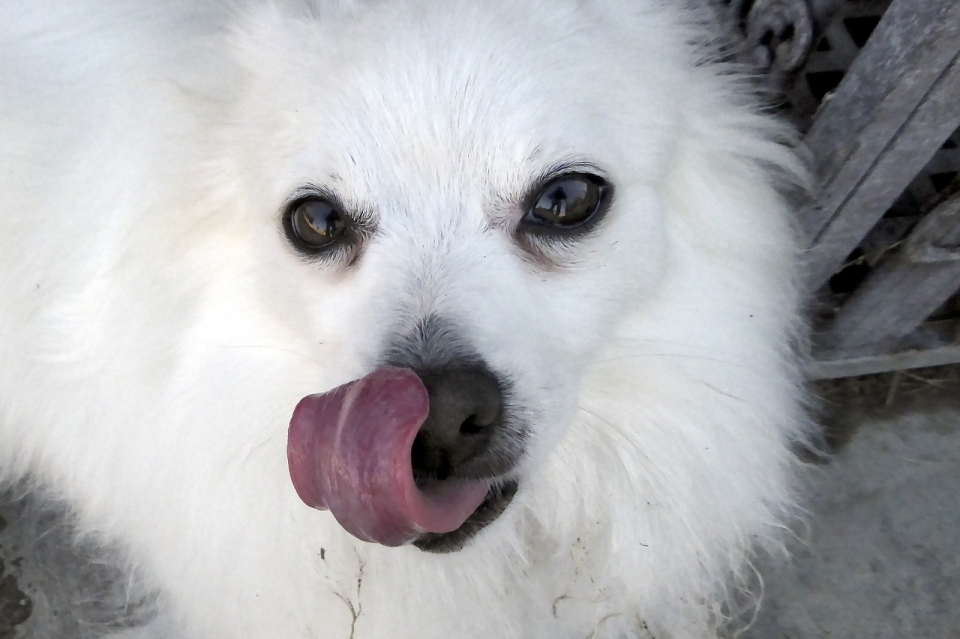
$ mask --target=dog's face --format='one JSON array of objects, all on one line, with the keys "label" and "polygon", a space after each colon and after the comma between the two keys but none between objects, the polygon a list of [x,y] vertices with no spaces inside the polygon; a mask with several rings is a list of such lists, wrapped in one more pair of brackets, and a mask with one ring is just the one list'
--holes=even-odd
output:
[{"label": "dog's face", "polygon": [[432,412],[412,448],[417,479],[494,478],[503,497],[473,529],[437,540],[436,549],[454,547],[500,513],[526,470],[549,455],[578,409],[578,385],[585,370],[621,318],[636,304],[651,303],[669,256],[657,184],[669,161],[671,132],[679,126],[667,69],[631,68],[605,39],[600,8],[572,2],[542,3],[543,13],[524,7],[487,13],[478,3],[425,3],[418,15],[401,14],[387,6],[323,18],[259,13],[235,42],[248,86],[228,136],[242,145],[225,152],[244,161],[235,170],[249,210],[243,211],[244,238],[255,246],[255,322],[258,330],[294,340],[311,357],[294,361],[290,376],[318,392],[389,365],[413,369],[425,381]]}]

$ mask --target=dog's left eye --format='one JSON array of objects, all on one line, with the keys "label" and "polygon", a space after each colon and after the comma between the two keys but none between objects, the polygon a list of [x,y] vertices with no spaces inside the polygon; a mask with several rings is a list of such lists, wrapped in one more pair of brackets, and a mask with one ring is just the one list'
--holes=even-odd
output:
[{"label": "dog's left eye", "polygon": [[324,249],[345,238],[351,230],[350,218],[334,204],[320,197],[312,197],[295,203],[289,208],[284,221],[291,240],[301,249],[310,252],[316,252]]},{"label": "dog's left eye", "polygon": [[524,224],[536,227],[547,227],[559,230],[575,230],[588,225],[601,211],[606,200],[609,189],[607,183],[600,177],[588,174],[567,174],[547,182],[533,198],[523,219]]}]

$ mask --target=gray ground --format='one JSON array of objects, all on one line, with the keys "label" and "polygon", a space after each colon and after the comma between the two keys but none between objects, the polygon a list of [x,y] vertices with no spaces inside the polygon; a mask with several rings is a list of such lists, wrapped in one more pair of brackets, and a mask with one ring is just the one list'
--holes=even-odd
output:
[{"label": "gray ground", "polygon": [[[812,470],[809,528],[798,532],[803,541],[793,544],[794,563],[787,565],[764,561],[765,596],[757,621],[741,639],[809,639],[833,637],[847,639],[960,639],[960,367],[851,380],[817,387],[831,409],[826,420],[839,451],[831,463]],[[91,566],[72,549],[66,526],[58,514],[24,511],[24,502],[9,497],[0,500],[0,639],[72,639],[95,635],[116,623],[117,618],[135,618],[150,606],[137,607],[139,599],[109,566]]]},{"label": "gray ground", "polygon": [[[850,441],[814,479],[809,530],[800,532],[804,542],[793,544],[794,560],[791,565],[764,566],[766,594],[757,623],[743,636],[750,639],[854,638],[859,639],[960,639],[960,391],[955,368],[941,390],[924,380],[909,379],[903,398],[894,397],[890,407],[849,408],[838,417],[843,427],[857,427]],[[889,393],[889,385],[881,386],[882,393],[872,393],[873,401]]]}]

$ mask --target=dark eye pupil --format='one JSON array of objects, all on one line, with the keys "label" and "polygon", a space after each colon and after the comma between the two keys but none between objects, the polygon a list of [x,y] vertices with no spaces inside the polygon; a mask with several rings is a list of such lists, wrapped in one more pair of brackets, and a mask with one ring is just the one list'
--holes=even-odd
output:
[{"label": "dark eye pupil", "polygon": [[560,184],[546,194],[541,200],[538,206],[550,210],[555,217],[562,219],[568,217],[568,208],[572,214],[576,214],[577,210],[582,208],[587,194],[587,187],[586,183],[568,181]]},{"label": "dark eye pupil", "polygon": [[584,222],[591,217],[598,207],[601,194],[599,184],[585,177],[562,178],[547,185],[530,213],[538,222],[552,226],[567,227],[574,227]]},{"label": "dark eye pupil", "polygon": [[347,229],[347,222],[344,216],[330,204],[322,200],[308,200],[298,205],[292,214],[291,223],[297,239],[309,248],[320,248],[332,243],[343,236]]}]

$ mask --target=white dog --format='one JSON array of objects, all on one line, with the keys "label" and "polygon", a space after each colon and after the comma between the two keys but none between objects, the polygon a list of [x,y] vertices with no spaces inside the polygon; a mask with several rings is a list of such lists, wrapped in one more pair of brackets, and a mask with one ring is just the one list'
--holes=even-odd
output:
[{"label": "white dog", "polygon": [[74,507],[81,530],[99,534],[160,593],[156,618],[135,636],[201,639],[716,638],[731,585],[748,572],[753,547],[775,539],[793,504],[793,446],[806,432],[794,343],[800,329],[790,209],[776,193],[776,181],[797,168],[779,127],[756,109],[742,79],[713,59],[701,11],[663,0],[257,0],[213,1],[5,0],[0,8],[0,464],[6,482],[24,481]]}]

